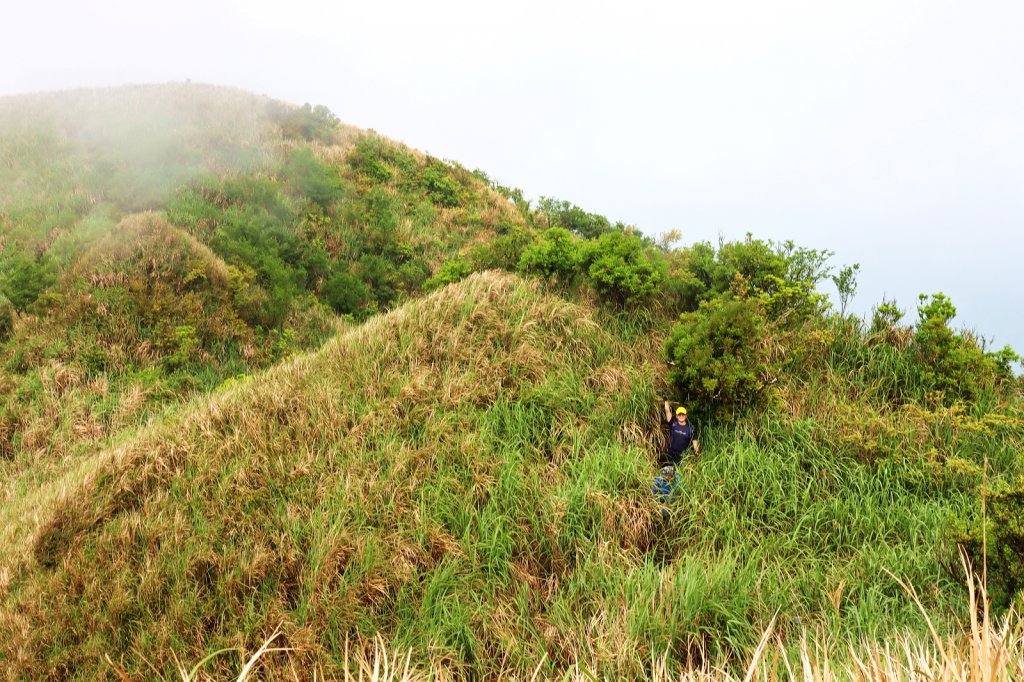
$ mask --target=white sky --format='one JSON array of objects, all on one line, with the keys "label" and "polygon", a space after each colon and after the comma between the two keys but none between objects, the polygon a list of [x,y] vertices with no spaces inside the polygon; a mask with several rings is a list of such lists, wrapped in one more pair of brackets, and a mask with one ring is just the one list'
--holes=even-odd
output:
[{"label": "white sky", "polygon": [[0,39],[0,94],[91,86],[184,80],[230,85],[291,101],[327,104],[345,122],[377,131],[524,189],[528,196],[552,195],[655,234],[679,228],[686,242],[755,236],[835,250],[837,264],[859,262],[862,266],[855,310],[864,314],[885,295],[897,298],[913,321],[917,293],[944,291],[960,309],[955,322],[1024,352],[1019,252],[1024,236],[1024,3],[1017,1],[815,1],[539,2],[492,3],[464,0],[362,2],[178,0],[174,3],[122,0],[5,2]]}]

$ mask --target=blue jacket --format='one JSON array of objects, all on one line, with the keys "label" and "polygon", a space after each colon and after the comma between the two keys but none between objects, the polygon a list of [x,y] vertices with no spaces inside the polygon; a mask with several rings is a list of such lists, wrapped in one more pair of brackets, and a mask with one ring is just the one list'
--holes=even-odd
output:
[{"label": "blue jacket", "polygon": [[653,484],[652,491],[659,499],[663,503],[667,504],[673,502],[678,496],[681,486],[681,477],[677,471],[673,480],[669,480],[661,476],[656,477]]}]

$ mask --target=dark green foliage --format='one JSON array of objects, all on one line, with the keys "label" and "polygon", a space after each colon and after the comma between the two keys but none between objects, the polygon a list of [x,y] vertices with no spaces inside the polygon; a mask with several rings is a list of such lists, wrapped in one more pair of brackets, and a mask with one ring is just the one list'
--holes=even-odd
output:
[{"label": "dark green foliage", "polygon": [[724,413],[740,411],[758,403],[772,372],[767,349],[768,328],[760,303],[756,300],[724,296],[702,303],[698,311],[681,315],[679,323],[673,327],[665,346],[669,360],[674,364],[668,377],[680,394],[690,401],[697,401],[714,410]]},{"label": "dark green foliage", "polygon": [[307,197],[322,208],[326,208],[344,196],[344,189],[342,181],[336,170],[316,158],[310,149],[303,148],[291,150],[283,169],[283,175],[299,194]]},{"label": "dark green foliage", "polygon": [[55,282],[56,278],[53,264],[44,256],[33,258],[21,256],[14,260],[13,264],[3,278],[0,291],[18,311],[24,311],[34,302],[44,290]]},{"label": "dark green foliage", "polygon": [[422,181],[427,194],[435,204],[446,207],[455,207],[461,203],[463,191],[461,185],[455,180],[449,167],[444,163],[436,159],[430,159],[422,174]]},{"label": "dark green foliage", "polygon": [[360,138],[347,157],[347,164],[363,179],[377,183],[384,184],[391,182],[398,174],[411,173],[416,169],[416,160],[411,154],[381,138],[374,135],[368,135]]},{"label": "dark green foliage", "polygon": [[293,300],[305,289],[307,277],[303,262],[308,249],[288,227],[262,212],[258,212],[252,208],[239,208],[226,213],[225,219],[213,237],[211,245],[229,264],[249,266],[256,274],[256,282],[266,293],[265,306],[252,321],[265,327],[275,327],[282,323],[290,310]]},{"label": "dark green foliage", "polygon": [[325,282],[321,293],[326,303],[337,313],[362,318],[366,313],[368,304],[373,300],[373,294],[363,281],[350,272],[343,270],[333,273]]},{"label": "dark green foliage", "polygon": [[0,294],[0,343],[6,342],[14,330],[15,318],[15,311],[10,301],[2,294]]},{"label": "dark green foliage", "polygon": [[[595,239],[604,234],[611,231],[612,227],[606,218],[597,214],[588,213],[579,207],[567,201],[559,200],[549,197],[541,197],[538,203],[538,211],[546,216],[550,226],[564,228],[585,239]],[[511,199],[516,200],[515,195],[510,195]]]},{"label": "dark green foliage", "polygon": [[642,304],[654,296],[663,278],[662,272],[638,236],[629,232],[614,231],[603,234],[595,240],[588,242],[582,250],[582,264],[593,286],[604,300],[620,306]]},{"label": "dark green foliage", "polygon": [[501,269],[512,272],[518,268],[523,254],[531,242],[531,236],[526,230],[518,227],[512,227],[508,232],[497,237],[490,242],[477,245],[473,250],[470,257],[475,270]]},{"label": "dark green foliage", "polygon": [[394,262],[380,255],[372,253],[365,253],[360,257],[356,269],[359,275],[372,291],[375,298],[381,306],[388,307],[395,301],[398,291],[398,272]]},{"label": "dark green foliage", "polygon": [[958,529],[953,532],[954,539],[966,549],[977,572],[987,559],[988,594],[998,608],[1005,609],[1024,600],[1024,480],[1019,480],[1014,483],[1003,485],[988,494],[986,508],[987,557],[985,555],[981,524],[970,532],[964,530],[962,521],[956,524]]},{"label": "dark green foliage", "polygon": [[709,283],[716,293],[721,293],[729,287],[738,275],[757,293],[775,289],[778,281],[786,279],[788,268],[785,256],[767,242],[754,238],[749,233],[744,241],[725,242],[719,249],[717,256],[717,266]]},{"label": "dark green foliage", "polygon": [[694,309],[700,303],[733,289],[743,295],[760,297],[765,305],[765,312],[772,318],[785,317],[791,325],[817,313],[824,304],[825,296],[816,292],[816,286],[829,270],[826,264],[832,252],[797,247],[791,242],[776,244],[758,239],[749,234],[744,241],[722,243],[717,251],[707,242],[697,243],[689,250],[685,273],[670,285],[682,297],[685,309]]},{"label": "dark green foliage", "polygon": [[558,227],[553,227],[538,235],[530,246],[525,249],[519,261],[519,269],[562,284],[570,284],[575,277],[581,256],[579,243],[568,230]]},{"label": "dark green foliage", "polygon": [[438,270],[424,285],[424,291],[431,291],[459,281],[463,279],[473,272],[472,266],[468,263],[460,258],[456,258],[443,264]]}]

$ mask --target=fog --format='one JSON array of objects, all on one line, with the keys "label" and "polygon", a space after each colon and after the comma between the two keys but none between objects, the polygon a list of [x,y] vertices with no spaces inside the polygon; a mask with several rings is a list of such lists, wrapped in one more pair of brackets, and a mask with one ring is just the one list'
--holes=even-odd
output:
[{"label": "fog", "polygon": [[1009,2],[779,2],[665,3],[523,2],[507,5],[465,2],[321,3],[317,2],[137,3],[105,0],[85,4],[45,2],[6,8],[0,94],[89,86],[186,80],[226,84],[289,101],[327,104],[344,122],[376,130],[422,150],[478,168],[532,196],[555,196],[654,234],[677,228],[687,241],[743,238],[744,233],[836,251],[835,262],[862,264],[854,311],[864,315],[885,296],[895,297],[913,320],[917,293],[944,291],[960,309],[955,322],[992,339],[1024,350],[1024,324],[1016,313],[1023,301],[1016,269],[1024,207],[1024,4]]}]

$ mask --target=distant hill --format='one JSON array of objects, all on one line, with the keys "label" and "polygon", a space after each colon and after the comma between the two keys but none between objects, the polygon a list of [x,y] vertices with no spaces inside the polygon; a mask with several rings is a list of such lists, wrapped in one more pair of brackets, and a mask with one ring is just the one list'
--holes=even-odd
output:
[{"label": "distant hill", "polygon": [[[579,660],[610,679],[649,675],[652,655],[664,655],[668,673],[707,666],[734,669],[749,657],[768,625],[792,654],[806,628],[829,644],[929,632],[916,602],[886,571],[910,582],[937,628],[958,633],[963,589],[958,550],[980,562],[984,543],[994,610],[1020,604],[1024,583],[1020,513],[1024,406],[1011,348],[994,351],[950,326],[956,307],[941,293],[924,297],[915,320],[883,300],[868,321],[842,315],[817,288],[836,272],[827,251],[754,239],[715,245],[656,240],[557,198],[528,201],[521,191],[367,131],[346,127],[324,106],[296,106],[226,88],[178,84],[0,98],[0,662],[11,679],[128,679],[177,676],[176,659],[193,663],[226,646],[252,652],[277,629],[290,652],[263,659],[267,679],[291,679],[293,668],[341,676],[349,649],[368,650],[377,635],[446,678],[557,676]],[[663,450],[664,394],[697,422],[703,454],[682,457],[678,498],[660,501],[650,490]],[[225,653],[206,663],[210,675],[238,676],[239,656]]]}]

